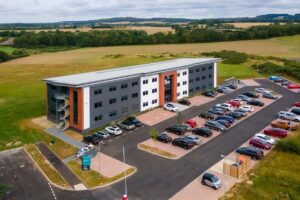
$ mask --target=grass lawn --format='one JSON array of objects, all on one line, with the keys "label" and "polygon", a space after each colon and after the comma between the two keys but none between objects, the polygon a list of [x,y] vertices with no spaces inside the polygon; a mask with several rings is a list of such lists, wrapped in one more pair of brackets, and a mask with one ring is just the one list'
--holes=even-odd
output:
[{"label": "grass lawn", "polygon": [[16,48],[8,46],[0,46],[0,51],[3,51],[9,54],[10,56],[12,54],[15,49],[16,51]]},{"label": "grass lawn", "polygon": [[0,184],[0,199],[2,199],[5,194],[11,187],[12,186]]},{"label": "grass lawn", "polygon": [[[76,174],[78,175],[85,185],[89,188],[93,188],[99,186],[108,184],[123,178],[124,176],[124,172],[121,173],[115,176],[110,178],[108,177],[106,177],[93,170],[86,171],[82,171],[81,164],[82,163],[78,160],[73,160],[67,164],[72,171]],[[127,176],[130,175],[135,172],[135,168],[129,168],[126,172]]]},{"label": "grass lawn", "polygon": [[167,158],[173,159],[178,157],[178,156],[168,152],[161,150],[157,148],[148,146],[143,144],[138,144],[138,148],[145,151],[156,154],[160,155]]}]

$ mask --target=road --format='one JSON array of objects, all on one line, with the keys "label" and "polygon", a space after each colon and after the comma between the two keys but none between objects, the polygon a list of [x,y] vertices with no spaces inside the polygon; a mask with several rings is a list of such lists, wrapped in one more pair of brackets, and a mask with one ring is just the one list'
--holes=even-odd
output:
[{"label": "road", "polygon": [[[111,143],[102,147],[102,151],[106,154],[122,161],[122,147],[124,144],[126,151],[126,159],[128,164],[135,166],[139,171],[127,179],[128,189],[128,197],[132,200],[151,200],[156,199],[163,200],[168,199],[205,171],[211,166],[222,159],[219,155],[227,155],[259,131],[269,124],[279,110],[286,110],[286,108],[291,106],[293,102],[300,96],[267,80],[256,80],[266,88],[270,88],[284,96],[277,101],[233,127],[227,132],[220,135],[194,150],[185,156],[177,160],[172,160],[166,159],[141,151],[137,149],[137,144],[148,138],[148,134],[150,127],[144,127],[125,136],[115,140]],[[76,192],[70,191],[65,191],[58,188],[54,188],[57,199],[87,199],[120,200],[124,192],[124,181],[120,181],[114,185],[89,191],[81,191]],[[183,119],[191,118],[206,110],[217,103],[226,101],[233,98],[238,94],[251,89],[251,87],[244,87],[244,88],[223,96],[214,101],[207,104],[192,108],[183,112]],[[176,116],[155,126],[160,132],[168,126],[176,123]],[[37,196],[33,196],[29,199],[48,199],[46,198],[34,198]],[[0,181],[2,182],[1,176]]]}]

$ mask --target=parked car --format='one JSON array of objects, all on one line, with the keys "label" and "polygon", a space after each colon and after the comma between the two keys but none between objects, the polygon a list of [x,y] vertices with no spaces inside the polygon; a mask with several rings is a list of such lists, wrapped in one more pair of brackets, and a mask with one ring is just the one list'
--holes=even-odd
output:
[{"label": "parked car", "polygon": [[274,145],[275,144],[275,140],[267,135],[262,133],[258,133],[253,137],[259,138],[263,140],[271,145]]},{"label": "parked car", "polygon": [[213,108],[209,109],[208,113],[209,112],[216,115],[221,115],[225,114],[225,111],[223,109],[219,108]]},{"label": "parked car", "polygon": [[248,112],[243,110],[237,109],[233,111],[239,113],[244,117],[246,117],[248,114]]},{"label": "parked car", "polygon": [[178,104],[179,102],[180,104],[188,106],[191,105],[191,101],[190,103],[189,99],[185,98],[178,100]]},{"label": "parked car", "polygon": [[236,154],[237,153],[251,157],[251,159],[255,160],[259,160],[259,159],[263,158],[264,154],[263,150],[259,149],[255,147],[240,147],[236,150]]},{"label": "parked car", "polygon": [[210,120],[206,122],[205,125],[207,127],[210,129],[216,130],[222,132],[224,132],[226,129],[227,128],[220,123],[216,121],[215,121]]},{"label": "parked car", "polygon": [[121,135],[123,133],[121,129],[119,127],[115,126],[109,126],[104,129],[110,134],[116,136]]},{"label": "parked car", "polygon": [[202,141],[198,136],[192,135],[187,135],[185,136],[184,137],[184,138],[190,140],[191,141],[196,145],[198,145],[202,143]]},{"label": "parked car", "polygon": [[125,129],[126,130],[132,130],[136,127],[135,126],[132,122],[125,120],[126,121],[122,121],[118,122],[118,126],[121,128]]},{"label": "parked car", "polygon": [[252,146],[262,149],[266,150],[270,150],[271,149],[271,145],[265,141],[259,138],[254,137],[250,139],[249,144]]},{"label": "parked car", "polygon": [[300,115],[300,108],[294,108],[290,111],[293,113],[297,115]]},{"label": "parked car", "polygon": [[232,105],[228,103],[223,103],[215,105],[221,107],[222,107],[226,109],[228,111],[232,111],[234,109]]},{"label": "parked car", "polygon": [[101,135],[104,139],[108,138],[110,135],[106,130],[102,130],[95,133],[96,134]]},{"label": "parked car", "polygon": [[177,126],[183,129],[184,129],[185,132],[191,131],[191,129],[192,129],[190,125],[186,124],[177,124]]},{"label": "parked car", "polygon": [[93,135],[87,135],[89,136],[84,136],[83,138],[84,142],[88,143],[92,143],[94,145],[98,145],[100,141],[100,140],[97,136]]},{"label": "parked car", "polygon": [[264,130],[264,132],[263,130],[264,134],[271,136],[282,138],[287,137],[288,134],[287,130],[279,128],[268,128]]},{"label": "parked car", "polygon": [[166,103],[165,105],[164,103],[164,108],[169,111],[173,112],[177,112],[178,110],[178,108],[176,106],[171,103]]},{"label": "parked car", "polygon": [[278,95],[276,95],[270,92],[264,92],[263,95],[264,98],[274,99],[278,99]]},{"label": "parked car", "polygon": [[254,110],[250,105],[247,105],[239,107],[239,110],[242,110],[250,113],[254,111]]},{"label": "parked car", "polygon": [[178,138],[177,138],[172,141],[172,144],[175,146],[177,146],[185,149],[189,149],[193,147],[194,146],[194,142],[193,142],[190,140],[186,139],[182,137]]},{"label": "parked car", "polygon": [[171,127],[166,128],[166,131],[174,133],[178,135],[182,135],[187,131],[186,128],[176,125],[172,125],[174,126],[169,126]]},{"label": "parked car", "polygon": [[207,90],[209,91],[205,91],[201,94],[207,97],[211,97],[211,98],[216,96],[217,94],[218,93],[212,90]]},{"label": "parked car", "polygon": [[238,107],[241,106],[240,102],[232,100],[225,102],[227,103],[234,107]]},{"label": "parked car", "polygon": [[210,137],[212,134],[212,130],[206,127],[202,127],[200,128],[196,128],[192,130],[192,133],[200,136],[206,137]]},{"label": "parked car", "polygon": [[244,100],[236,98],[237,99],[233,99],[230,101],[234,101],[239,103],[240,105],[241,106],[244,102]]},{"label": "parked car", "polygon": [[269,80],[276,82],[282,82],[283,80],[281,77],[277,76],[271,76],[270,75]]},{"label": "parked car", "polygon": [[243,95],[253,98],[258,98],[259,96],[256,92],[252,91],[248,91],[248,92],[243,93]]},{"label": "parked car", "polygon": [[300,102],[294,102],[294,106],[299,107],[300,107]]},{"label": "parked car", "polygon": [[229,88],[234,90],[238,88],[238,86],[234,84],[231,84],[226,86],[229,87]]},{"label": "parked car", "polygon": [[89,148],[88,147],[85,147],[81,148],[78,152],[77,150],[76,157],[79,158],[85,155],[89,150]]},{"label": "parked car", "polygon": [[231,92],[227,89],[223,87],[219,87],[221,88],[217,88],[216,91],[219,93],[227,93]]},{"label": "parked car", "polygon": [[127,118],[126,121],[128,121],[135,125],[137,127],[139,127],[143,126],[143,123],[135,117],[131,116]]},{"label": "parked car", "polygon": [[225,86],[224,85],[223,90],[225,89],[227,92],[228,93],[233,91],[233,89],[229,88],[231,87]]},{"label": "parked car", "polygon": [[184,123],[189,125],[192,129],[193,128],[197,127],[197,122],[195,120],[191,119],[188,120],[184,122]]},{"label": "parked car", "polygon": [[292,89],[299,89],[300,87],[300,85],[298,84],[291,83],[287,85],[287,88]]},{"label": "parked car", "polygon": [[156,137],[157,140],[165,143],[170,143],[172,140],[172,138],[165,132],[161,133]]},{"label": "parked car", "polygon": [[294,122],[287,121],[285,120],[278,119],[276,120],[275,120],[271,122],[271,126],[274,128],[282,128],[288,130],[296,130],[298,126],[298,124]]},{"label": "parked car", "polygon": [[260,106],[260,107],[264,106],[264,103],[262,101],[251,99],[253,100],[250,100],[246,103],[249,105]]},{"label": "parked car", "polygon": [[210,112],[203,112],[205,113],[200,113],[199,117],[206,119],[214,119],[215,117],[215,115]]},{"label": "parked car", "polygon": [[235,119],[231,116],[225,115],[221,115],[219,116],[218,116],[214,119],[217,120],[225,120],[231,123],[234,123],[235,121]]},{"label": "parked car", "polygon": [[259,93],[263,93],[269,91],[267,89],[263,88],[255,88],[255,92]]},{"label": "parked car", "polygon": [[211,187],[216,190],[220,188],[221,186],[221,181],[218,177],[211,173],[204,173],[202,177],[202,184],[206,185],[210,187]]},{"label": "parked car", "polygon": [[300,116],[297,115],[292,112],[285,111],[281,111],[277,113],[278,117],[278,118],[282,119],[287,120],[298,122],[300,121]]},{"label": "parked car", "polygon": [[241,101],[246,101],[246,102],[252,99],[252,98],[242,94],[240,95],[238,95],[237,98],[243,100]]},{"label": "parked car", "polygon": [[231,126],[231,123],[229,121],[220,119],[219,120],[215,120],[217,121],[221,124],[227,128]]},{"label": "parked car", "polygon": [[238,120],[242,118],[243,116],[241,113],[237,112],[233,112],[235,111],[228,113],[228,116],[232,116],[233,118]]},{"label": "parked car", "polygon": [[286,86],[290,84],[290,81],[286,80],[283,80],[281,83],[282,86]]}]

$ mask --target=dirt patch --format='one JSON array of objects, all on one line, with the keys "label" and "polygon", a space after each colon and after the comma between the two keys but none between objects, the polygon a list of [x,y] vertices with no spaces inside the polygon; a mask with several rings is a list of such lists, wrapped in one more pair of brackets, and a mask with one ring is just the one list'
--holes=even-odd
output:
[{"label": "dirt patch", "polygon": [[68,130],[64,132],[66,135],[78,141],[81,141],[83,139],[83,135],[81,135],[81,134],[76,132],[72,130]]},{"label": "dirt patch", "polygon": [[46,116],[42,116],[42,117],[35,118],[31,120],[33,123],[41,127],[47,129],[45,128],[50,128],[55,126],[56,125],[52,122],[48,120]]}]

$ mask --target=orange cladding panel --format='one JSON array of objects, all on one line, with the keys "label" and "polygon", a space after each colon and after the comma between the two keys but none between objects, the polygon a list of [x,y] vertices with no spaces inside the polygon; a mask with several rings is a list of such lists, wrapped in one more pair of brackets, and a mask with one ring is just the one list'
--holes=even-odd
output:
[{"label": "orange cladding panel", "polygon": [[[83,94],[83,89],[81,88],[69,88],[69,95],[70,119],[70,126],[74,128],[79,130],[83,130],[84,126],[83,107],[84,103]],[[74,122],[74,112],[73,108],[74,102],[73,96],[74,98],[74,94],[75,90],[77,92],[78,100],[77,99],[78,105],[77,109],[78,111],[78,122],[76,125]]]},{"label": "orange cladding panel", "polygon": [[165,77],[167,76],[171,76],[172,80],[172,101],[175,102],[177,101],[177,71],[170,71],[172,72],[167,72],[159,74],[159,105],[162,106],[165,104]]}]

